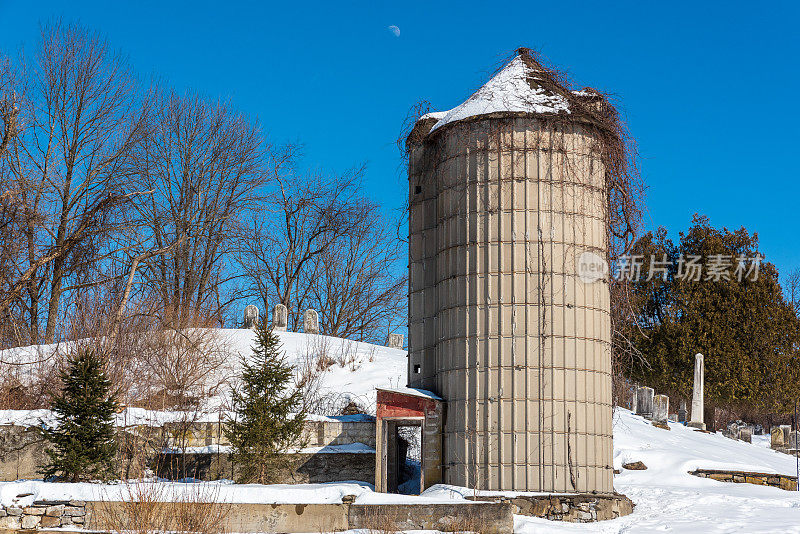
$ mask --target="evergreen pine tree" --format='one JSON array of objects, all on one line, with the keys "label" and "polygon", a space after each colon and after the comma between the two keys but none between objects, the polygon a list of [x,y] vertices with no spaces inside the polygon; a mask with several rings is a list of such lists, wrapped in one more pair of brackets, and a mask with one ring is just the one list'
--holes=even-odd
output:
[{"label": "evergreen pine tree", "polygon": [[53,476],[72,482],[108,478],[113,475],[116,449],[114,430],[114,415],[118,406],[110,392],[112,385],[104,373],[100,359],[90,350],[79,350],[75,356],[69,358],[67,368],[61,372],[62,391],[51,406],[57,422],[55,427],[42,426],[42,434],[55,446],[47,452],[50,462],[40,469],[45,478]]},{"label": "evergreen pine tree", "polygon": [[[752,410],[762,413],[791,414],[800,391],[800,322],[792,305],[784,299],[776,266],[768,262],[760,262],[757,276],[735,276],[739,257],[754,258],[759,254],[757,235],[748,233],[744,228],[735,231],[713,228],[706,217],[695,216],[691,227],[673,244],[664,229],[645,235],[635,244],[633,253],[645,257],[641,279],[631,284],[631,291],[639,310],[636,322],[627,325],[626,337],[642,352],[645,362],[628,361],[626,376],[670,394],[691,398],[693,385],[694,355],[699,352],[705,356],[705,401],[710,406]],[[699,280],[677,276],[677,268],[680,256],[700,258],[700,265],[708,266],[712,258],[721,258],[730,264],[728,276],[710,279],[705,268]],[[648,276],[648,262],[651,257],[661,259],[665,255],[671,264],[667,273]]]},{"label": "evergreen pine tree", "polygon": [[237,478],[242,482],[254,482],[263,484],[271,482],[277,468],[287,465],[287,457],[284,452],[292,447],[298,446],[305,419],[301,391],[292,384],[293,370],[283,357],[279,339],[267,326],[259,326],[252,358],[242,357],[243,368],[241,389],[234,391],[232,397],[236,418],[227,422],[225,433],[232,446],[231,459],[237,469]]}]

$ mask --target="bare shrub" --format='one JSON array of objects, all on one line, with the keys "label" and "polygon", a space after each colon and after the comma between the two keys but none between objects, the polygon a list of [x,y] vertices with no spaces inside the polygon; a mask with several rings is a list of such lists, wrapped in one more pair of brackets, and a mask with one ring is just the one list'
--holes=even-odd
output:
[{"label": "bare shrub", "polygon": [[208,484],[196,484],[191,486],[189,491],[170,494],[169,487],[162,484],[144,483],[126,485],[122,501],[105,500],[99,505],[97,521],[103,528],[116,533],[130,533],[139,534],[161,532],[189,532],[199,534],[220,534],[228,532],[228,518],[231,508],[231,504],[219,502],[219,488]]},{"label": "bare shrub", "polygon": [[355,371],[362,365],[358,357],[358,347],[355,342],[348,340],[342,340],[336,355],[336,363],[342,368],[348,367],[351,371]]},{"label": "bare shrub", "polygon": [[227,532],[227,519],[231,508],[230,504],[219,502],[219,488],[210,490],[208,486],[200,484],[197,491],[193,491],[173,503],[172,511],[174,518],[177,532],[187,532],[203,534],[215,534]]},{"label": "bare shrub", "polygon": [[125,532],[144,533],[163,531],[168,531],[167,524],[169,517],[164,496],[165,491],[163,486],[150,484],[133,484],[127,486],[125,490],[127,494],[121,501],[103,500],[98,507],[96,521],[105,528],[113,532],[121,533]]},{"label": "bare shrub", "polygon": [[329,392],[321,395],[316,404],[314,413],[330,417],[342,415],[365,414],[370,414],[375,415],[376,408],[374,402],[370,401],[368,397],[364,396],[355,396],[349,393],[333,392]]},{"label": "bare shrub", "polygon": [[58,393],[60,383],[58,373],[65,357],[59,352],[58,347],[28,347],[0,353],[0,409],[37,409],[48,408],[54,395]]},{"label": "bare shrub", "polygon": [[135,344],[135,348],[139,355],[138,360],[139,404],[152,409],[168,409],[193,410],[199,406],[204,398],[217,394],[229,380],[224,370],[228,359],[224,344],[215,331],[208,329],[192,329],[174,330],[168,329],[162,331],[147,333],[130,337],[130,343]]}]

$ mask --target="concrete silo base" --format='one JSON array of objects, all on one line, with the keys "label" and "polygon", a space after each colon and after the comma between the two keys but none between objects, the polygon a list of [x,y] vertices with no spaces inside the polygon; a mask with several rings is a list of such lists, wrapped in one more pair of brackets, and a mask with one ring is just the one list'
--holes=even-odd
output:
[{"label": "concrete silo base", "polygon": [[591,493],[579,493],[577,494],[555,494],[500,496],[483,496],[467,497],[472,500],[495,502],[509,502],[513,506],[514,514],[543,518],[549,520],[582,523],[614,519],[632,513],[635,504],[626,496],[618,493],[605,494]]}]

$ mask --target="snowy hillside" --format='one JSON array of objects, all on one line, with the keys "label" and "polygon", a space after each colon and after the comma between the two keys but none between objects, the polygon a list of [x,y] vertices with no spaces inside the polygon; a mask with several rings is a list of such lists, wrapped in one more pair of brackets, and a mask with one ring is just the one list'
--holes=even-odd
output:
[{"label": "snowy hillside", "polygon": [[[372,413],[375,407],[376,387],[393,388],[406,386],[407,366],[406,351],[334,337],[291,332],[278,332],[288,362],[300,373],[311,363],[323,356],[332,359],[332,364],[320,374],[319,394],[324,395],[339,395],[351,398]],[[255,339],[254,331],[241,329],[227,329],[219,332],[234,364],[238,363],[238,355],[249,355]]]},{"label": "snowy hillside", "polygon": [[[318,376],[316,395],[337,400],[336,405],[344,405],[349,398],[371,413],[375,407],[375,387],[402,387],[406,385],[407,364],[406,351],[333,337],[292,332],[277,332],[288,362],[295,367],[298,376],[311,370]],[[205,378],[210,385],[222,382],[232,383],[237,375],[241,357],[251,355],[256,333],[248,329],[209,329],[201,331],[205,342],[212,343],[225,355],[225,363]],[[49,364],[49,359],[55,352],[68,353],[78,344],[86,344],[88,340],[50,345],[24,347],[0,351],[0,362],[14,363],[13,370],[24,381],[24,373],[36,373],[38,366]],[[211,415],[228,405],[227,388],[217,388],[204,404],[205,411]],[[27,362],[31,365],[17,365]]]}]

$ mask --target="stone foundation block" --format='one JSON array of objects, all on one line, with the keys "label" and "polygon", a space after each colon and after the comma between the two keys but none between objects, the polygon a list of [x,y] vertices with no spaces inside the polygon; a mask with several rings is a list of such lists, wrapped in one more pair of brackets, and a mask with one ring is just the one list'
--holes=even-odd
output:
[{"label": "stone foundation block", "polygon": [[0,518],[0,529],[17,530],[21,528],[20,522],[20,518],[16,516],[8,516]]},{"label": "stone foundation block", "polygon": [[43,528],[53,528],[61,526],[60,517],[43,516],[41,520],[40,526]]},{"label": "stone foundation block", "polygon": [[41,520],[42,516],[24,515],[21,519],[20,524],[22,529],[35,529],[39,524]]},{"label": "stone foundation block", "polygon": [[45,515],[52,517],[60,517],[65,507],[62,503],[58,505],[50,506],[46,509]]}]

